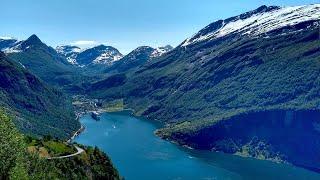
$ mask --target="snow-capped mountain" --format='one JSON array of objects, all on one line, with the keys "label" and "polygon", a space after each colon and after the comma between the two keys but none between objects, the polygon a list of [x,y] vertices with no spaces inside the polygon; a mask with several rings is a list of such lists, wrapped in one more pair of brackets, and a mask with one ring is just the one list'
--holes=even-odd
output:
[{"label": "snow-capped mountain", "polygon": [[14,46],[18,41],[18,40],[11,37],[0,37],[0,50],[4,51],[6,49]]},{"label": "snow-capped mountain", "polygon": [[149,46],[141,46],[135,49],[123,58],[128,60],[130,61],[134,61],[134,60],[143,58],[144,59],[149,59],[152,53],[154,53],[156,50],[153,48]]},{"label": "snow-capped mountain", "polygon": [[152,58],[158,57],[172,50],[173,48],[172,46],[168,45],[167,45],[163,47],[159,47],[154,50],[151,55],[151,59]]},{"label": "snow-capped mountain", "polygon": [[123,55],[116,49],[110,46],[102,46],[106,48],[100,52],[103,52],[97,57],[93,60],[93,63],[96,64],[111,64],[116,61],[117,61],[123,57]]},{"label": "snow-capped mountain", "polygon": [[71,64],[76,65],[83,66],[95,64],[99,64],[110,65],[122,58],[123,56],[117,49],[111,46],[100,45],[95,47],[83,50],[80,48],[76,46],[71,46],[67,45],[65,46],[59,46],[55,49],[59,54],[67,59]]},{"label": "snow-capped mountain", "polygon": [[122,58],[123,55],[115,48],[111,46],[100,45],[86,50],[85,50],[78,54],[77,59],[77,63],[80,65],[99,64],[104,64],[109,65]]},{"label": "snow-capped mountain", "polygon": [[153,48],[149,46],[141,46],[135,49],[123,58],[129,59],[132,61],[136,59],[146,59],[150,60],[150,59],[158,57],[172,50],[173,48],[172,46],[168,45],[167,46],[155,48]]},{"label": "snow-capped mountain", "polygon": [[2,41],[5,45],[6,42],[8,44],[1,49],[1,50],[8,54],[12,53],[16,53],[25,51],[30,48],[32,47],[39,46],[45,46],[47,45],[43,44],[41,40],[34,34],[27,38],[29,39],[23,41],[19,41],[15,39],[2,39]]},{"label": "snow-capped mountain", "polygon": [[151,59],[151,55],[155,50],[154,48],[147,46],[140,46],[132,51],[128,54],[115,63],[114,64],[114,65],[109,67],[110,69],[118,72],[123,72],[133,68],[139,67]]},{"label": "snow-capped mountain", "polygon": [[213,23],[209,25],[200,31],[190,38],[186,39],[180,46],[186,46],[200,42],[204,41],[217,39],[223,37],[234,34],[254,37],[270,32],[274,30],[292,26],[296,25],[303,22],[318,21],[320,20],[320,4],[314,4],[312,5],[297,6],[291,7],[286,7],[282,8],[277,6],[262,6],[255,10],[242,14],[238,16],[232,17],[225,20],[220,20]]},{"label": "snow-capped mountain", "polygon": [[63,46],[57,46],[56,49],[57,53],[61,55],[66,58],[69,63],[75,65],[77,65],[78,64],[76,60],[77,56],[81,51],[81,48],[80,48],[76,46],[65,45]]},{"label": "snow-capped mountain", "polygon": [[111,66],[105,71],[108,72],[112,72],[110,71],[117,72],[124,72],[130,70],[128,69],[133,69],[139,67],[143,65],[154,58],[161,56],[166,53],[172,50],[173,48],[172,46],[168,45],[167,46],[156,48],[156,49],[149,46],[141,46],[135,49],[125,56]]}]

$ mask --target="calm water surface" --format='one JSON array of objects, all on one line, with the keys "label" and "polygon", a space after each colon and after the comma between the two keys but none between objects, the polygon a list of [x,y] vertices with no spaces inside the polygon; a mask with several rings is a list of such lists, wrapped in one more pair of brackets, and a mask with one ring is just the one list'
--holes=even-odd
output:
[{"label": "calm water surface", "polygon": [[95,121],[88,115],[82,117],[80,121],[86,128],[84,132],[76,138],[76,142],[92,146],[97,146],[106,152],[112,160],[122,176],[129,180],[147,179],[148,180],[164,180],[168,179],[179,180],[195,180],[199,179],[210,180],[228,179],[232,180],[243,179],[261,180],[266,179],[295,179],[299,180],[308,179],[320,179],[320,174],[309,171],[296,167],[248,158],[244,158],[236,156],[219,153],[186,149],[156,137],[153,133],[157,125],[146,120],[131,116],[129,113],[123,112],[121,113],[106,113],[102,115],[100,121]]}]

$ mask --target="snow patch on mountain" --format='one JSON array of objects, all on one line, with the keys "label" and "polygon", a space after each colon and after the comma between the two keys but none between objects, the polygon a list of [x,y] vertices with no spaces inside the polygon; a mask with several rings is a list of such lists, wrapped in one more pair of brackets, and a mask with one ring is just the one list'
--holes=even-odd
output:
[{"label": "snow patch on mountain", "polygon": [[7,45],[7,46],[1,49],[4,52],[8,54],[13,53],[17,53],[25,51],[35,46],[39,46],[43,45],[43,44],[39,38],[34,34],[27,39],[28,40],[19,41],[15,39],[11,39],[3,40],[2,41],[12,42],[8,44]]},{"label": "snow patch on mountain", "polygon": [[235,17],[231,22],[225,22],[225,20],[221,22],[221,27],[205,34],[199,34],[200,32],[196,34],[192,37],[184,41],[184,43],[180,46],[185,46],[206,40],[210,40],[219,38],[234,33],[239,33],[243,35],[255,36],[288,26],[292,26],[303,22],[315,20],[320,20],[320,4],[312,4],[314,5],[309,5],[289,7],[279,8],[274,8],[270,11],[264,11],[258,12],[246,18],[242,18],[239,16]]},{"label": "snow patch on mountain", "polygon": [[161,56],[166,53],[172,50],[173,48],[172,46],[168,45],[167,46],[161,47],[156,48],[152,53],[150,57],[153,58]]},{"label": "snow patch on mountain", "polygon": [[[23,41],[16,41],[16,42],[7,47],[2,49],[3,52],[7,54],[16,53],[22,52],[24,50],[21,45]],[[29,48],[28,46],[27,48]]]},{"label": "snow patch on mountain", "polygon": [[77,56],[82,50],[82,49],[76,46],[71,46],[68,45],[64,46],[57,46],[56,49],[57,53],[65,57],[66,57],[67,61],[71,64],[76,65],[78,64],[76,60]]},{"label": "snow patch on mountain", "polygon": [[21,45],[21,41],[19,41],[16,39],[11,37],[1,36],[0,39],[0,50],[6,53],[20,52],[21,51],[18,46],[20,43]]},{"label": "snow patch on mountain", "polygon": [[71,53],[77,53],[81,52],[81,48],[80,48],[76,46],[58,46],[56,49],[56,50],[58,53],[65,54],[65,55]]},{"label": "snow patch on mountain", "polygon": [[94,64],[111,64],[119,60],[123,57],[123,55],[116,51],[112,50],[106,49],[102,54],[95,59],[93,61]]}]

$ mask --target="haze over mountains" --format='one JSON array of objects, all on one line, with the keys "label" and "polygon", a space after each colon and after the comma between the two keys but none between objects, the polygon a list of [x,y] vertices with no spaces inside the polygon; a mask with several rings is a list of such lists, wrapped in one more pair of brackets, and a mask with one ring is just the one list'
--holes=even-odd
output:
[{"label": "haze over mountains", "polygon": [[[174,49],[170,46],[155,48],[147,46],[138,47],[124,57],[115,47],[101,45],[83,50],[75,46],[60,46],[55,49],[46,45],[34,34],[26,40],[0,39],[0,47],[7,55],[1,54],[2,61],[9,64],[21,74],[27,74],[29,78],[22,76],[22,80],[10,80],[9,75],[3,74],[3,80],[19,83],[11,92],[0,91],[13,99],[19,99],[20,95],[15,89],[21,89],[37,96],[30,96],[32,104],[22,101],[23,106],[33,107],[26,112],[21,112],[23,117],[30,114],[36,116],[49,113],[52,117],[57,118],[57,111],[63,112],[60,108],[50,114],[53,105],[68,103],[61,100],[58,88],[71,95],[80,94],[99,99],[104,103],[122,99],[126,108],[134,109],[135,114],[165,122],[167,126],[157,131],[158,136],[195,148],[220,151],[276,161],[286,162],[316,170],[320,165],[318,160],[314,158],[320,150],[320,137],[319,124],[320,90],[320,39],[319,35],[320,21],[320,4],[282,8],[274,6],[262,6],[252,11],[227,19],[214,22],[187,39]],[[68,118],[60,118],[65,126],[63,131],[68,133],[74,129],[75,125],[71,126]],[[31,76],[32,81],[37,82],[37,87],[27,83]],[[20,113],[19,108],[12,106],[13,111]],[[49,128],[53,122],[46,122],[41,119]],[[34,131],[35,134],[43,135],[43,132]],[[6,107],[12,107],[10,103],[5,102]],[[38,123],[30,122],[33,127]],[[304,147],[299,146],[303,143]]]}]

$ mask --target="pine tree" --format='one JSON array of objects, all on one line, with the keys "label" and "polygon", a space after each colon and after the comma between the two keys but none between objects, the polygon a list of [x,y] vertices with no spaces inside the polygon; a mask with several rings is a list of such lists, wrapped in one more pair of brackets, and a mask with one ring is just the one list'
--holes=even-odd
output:
[{"label": "pine tree", "polygon": [[24,143],[23,136],[19,133],[11,119],[7,116],[3,110],[0,110],[0,179],[27,179],[26,160],[26,147]]}]

